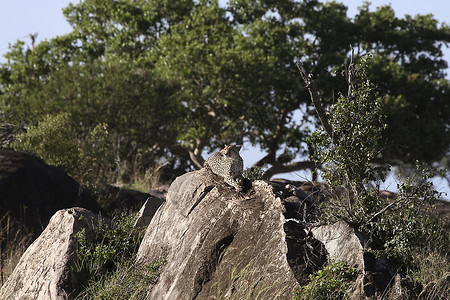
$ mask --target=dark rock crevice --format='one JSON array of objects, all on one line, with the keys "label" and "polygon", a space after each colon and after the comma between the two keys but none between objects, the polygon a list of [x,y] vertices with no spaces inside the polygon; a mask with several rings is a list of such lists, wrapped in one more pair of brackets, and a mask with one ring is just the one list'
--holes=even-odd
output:
[{"label": "dark rock crevice", "polygon": [[202,192],[201,191],[200,195],[196,201],[191,207],[188,212],[186,216],[190,215],[190,214],[198,205],[203,199],[213,188],[213,186],[206,186]]},{"label": "dark rock crevice", "polygon": [[286,242],[288,249],[286,256],[289,264],[296,278],[300,285],[305,285],[308,281],[308,276],[319,270],[327,261],[327,253],[323,244],[312,236],[307,234],[304,226],[299,223],[292,220],[290,220],[284,223],[284,230],[286,234]]},{"label": "dark rock crevice", "polygon": [[203,264],[199,269],[195,282],[194,288],[197,292],[193,297],[195,300],[205,284],[210,281],[213,274],[216,270],[217,266],[219,265],[226,250],[231,244],[234,238],[234,234],[229,234],[218,241],[215,245],[212,252],[209,257]]}]

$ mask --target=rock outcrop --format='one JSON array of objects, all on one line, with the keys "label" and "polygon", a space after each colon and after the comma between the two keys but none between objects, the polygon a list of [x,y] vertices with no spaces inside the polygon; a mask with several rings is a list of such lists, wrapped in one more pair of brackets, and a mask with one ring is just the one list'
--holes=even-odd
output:
[{"label": "rock outcrop", "polygon": [[[71,236],[86,226],[86,220],[96,221],[99,216],[83,208],[72,208],[58,211],[51,219],[47,227],[38,238],[34,241],[22,256],[18,264],[11,275],[2,287],[0,291],[0,299],[12,299],[23,300],[27,299],[58,300],[72,299],[71,294],[76,290],[77,284],[72,269],[76,243]],[[80,217],[84,217],[84,221],[80,221]]]},{"label": "rock outcrop", "polygon": [[137,227],[146,228],[149,224],[154,215],[160,206],[164,203],[164,199],[155,197],[149,197],[142,206],[140,210],[138,212],[136,216],[136,220],[134,226]]},{"label": "rock outcrop", "polygon": [[36,238],[47,225],[52,215],[61,209],[73,207],[83,207],[97,213],[102,210],[93,196],[81,188],[79,184],[62,170],[58,168],[45,164],[41,159],[28,153],[4,149],[0,149],[0,219],[7,214],[9,219],[10,225],[17,222],[28,230],[33,232],[33,237]]},{"label": "rock outcrop", "polygon": [[[278,189],[263,181],[256,181],[243,193],[238,193],[206,169],[202,169],[178,177],[172,184],[168,192],[166,202],[161,206],[152,219],[140,247],[137,260],[142,264],[165,261],[158,283],[154,286],[148,299],[271,299],[290,299],[294,288],[305,283],[309,274],[321,267],[326,260],[325,250],[317,240],[307,233],[299,221],[301,217],[298,211],[305,200],[304,193],[296,193],[283,188]],[[284,192],[286,201],[275,194]]]},{"label": "rock outcrop", "polygon": [[[327,226],[311,227],[315,220],[315,208],[323,196],[313,185],[282,181],[271,182],[267,181],[243,181],[243,189],[240,193],[225,183],[223,179],[205,168],[179,176],[170,186],[166,200],[150,198],[140,211],[137,226],[147,226],[145,236],[138,251],[136,264],[144,265],[163,263],[158,282],[151,287],[147,299],[157,300],[256,299],[292,299],[292,290],[308,283],[308,276],[321,268],[329,260],[343,260],[358,269],[358,276],[355,283],[357,287],[352,296],[353,299],[376,298],[389,290],[391,298],[395,298],[393,290],[402,289],[402,280],[385,260],[376,258],[365,252],[368,242],[364,235],[342,222]],[[76,246],[71,237],[87,223],[79,221],[79,216],[95,220],[100,217],[82,208],[59,210],[52,218],[47,228],[25,253],[14,271],[0,291],[0,299],[71,299],[78,286],[71,269]]]}]

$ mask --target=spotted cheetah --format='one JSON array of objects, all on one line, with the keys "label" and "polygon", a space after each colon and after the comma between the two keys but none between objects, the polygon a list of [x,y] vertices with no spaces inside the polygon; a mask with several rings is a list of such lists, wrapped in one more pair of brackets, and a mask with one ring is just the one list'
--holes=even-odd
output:
[{"label": "spotted cheetah", "polygon": [[239,154],[239,150],[241,149],[241,145],[226,145],[223,149],[215,153],[208,158],[205,162],[204,167],[210,170],[215,174],[221,177],[223,177],[225,182],[239,191],[243,190],[240,184],[242,182],[243,162],[242,158]]}]

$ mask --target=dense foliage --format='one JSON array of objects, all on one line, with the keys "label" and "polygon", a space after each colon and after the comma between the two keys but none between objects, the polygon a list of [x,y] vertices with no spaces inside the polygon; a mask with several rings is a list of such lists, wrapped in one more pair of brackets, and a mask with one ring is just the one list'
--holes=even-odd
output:
[{"label": "dense foliage", "polygon": [[113,159],[109,150],[109,143],[107,126],[104,124],[97,124],[87,135],[82,141],[78,139],[75,131],[70,125],[70,116],[62,113],[57,115],[51,115],[45,116],[36,126],[30,125],[27,131],[17,135],[12,147],[31,152],[43,159],[49,164],[62,167],[65,171],[76,179],[82,184],[93,187],[98,186],[107,182],[107,175],[113,164]]},{"label": "dense foliage", "polygon": [[[319,222],[330,223],[344,220],[354,228],[367,235],[369,239],[369,252],[377,256],[388,258],[396,267],[398,273],[416,280],[421,284],[421,295],[427,299],[448,299],[449,277],[448,271],[450,247],[450,225],[447,219],[437,219],[433,208],[440,195],[429,180],[430,175],[429,168],[423,165],[404,181],[399,181],[397,195],[387,195],[380,191],[380,185],[386,178],[386,172],[389,168],[388,164],[374,163],[381,154],[386,143],[383,139],[383,133],[386,127],[383,121],[384,117],[380,104],[382,100],[374,93],[375,87],[368,78],[366,71],[368,62],[364,60],[359,64],[350,63],[347,70],[349,88],[347,95],[341,94],[337,102],[330,107],[330,113],[325,113],[316,108],[324,126],[314,133],[310,141],[311,147],[315,149],[314,159],[323,169],[322,175],[329,186],[329,197],[319,205]],[[302,74],[314,99],[315,81],[310,81]],[[430,262],[429,266],[420,262],[425,256]],[[423,272],[428,276],[422,277]]]},{"label": "dense foliage", "polygon": [[337,300],[350,299],[353,282],[357,274],[357,272],[355,268],[342,261],[338,261],[336,262],[332,262],[324,267],[316,273],[309,276],[309,283],[297,290],[296,290],[292,300],[306,300],[310,299],[321,300]]},{"label": "dense foliage", "polygon": [[109,156],[116,160],[109,175],[110,182],[129,177],[137,163],[145,168],[165,163],[184,170],[202,165],[204,154],[231,142],[250,142],[268,154],[255,165],[267,167],[267,176],[282,172],[314,167],[308,160],[309,150],[305,141],[316,124],[307,93],[297,76],[294,57],[298,56],[315,77],[326,106],[334,102],[334,94],[347,88],[343,71],[349,43],[355,46],[357,58],[371,52],[373,57],[368,66],[369,77],[379,88],[380,96],[388,95],[379,106],[386,114],[387,129],[383,138],[387,143],[379,158],[397,163],[401,161],[409,163],[419,159],[429,163],[438,162],[447,157],[450,142],[448,93],[450,86],[444,75],[447,64],[443,59],[442,46],[450,41],[448,25],[439,23],[430,14],[397,18],[390,6],[382,6],[371,12],[367,3],[362,6],[355,18],[348,18],[346,6],[335,2],[304,1],[230,0],[224,8],[215,0],[137,1],[115,0],[84,0],[77,4],[70,4],[63,12],[74,31],[43,42],[30,49],[20,40],[6,53],[7,62],[0,66],[0,114],[3,121],[25,128],[32,128],[49,115],[54,116],[64,113],[70,116],[68,125],[80,141],[87,140],[98,123],[107,126],[109,134]]}]

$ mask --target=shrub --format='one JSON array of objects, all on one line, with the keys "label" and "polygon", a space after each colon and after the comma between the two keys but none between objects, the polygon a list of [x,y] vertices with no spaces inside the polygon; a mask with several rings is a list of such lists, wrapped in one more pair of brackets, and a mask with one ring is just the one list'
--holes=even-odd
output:
[{"label": "shrub", "polygon": [[370,234],[373,240],[381,245],[382,253],[393,261],[397,262],[401,270],[404,271],[409,268],[414,268],[414,255],[424,249],[428,249],[434,252],[445,254],[450,251],[450,245],[449,224],[444,221],[438,219],[432,214],[433,206],[439,195],[433,188],[431,183],[426,181],[420,184],[413,184],[413,181],[410,179],[405,182],[398,185],[399,191],[394,199],[388,199],[378,198],[379,205],[378,212],[385,211],[367,220],[361,229]]},{"label": "shrub", "polygon": [[134,227],[135,216],[122,214],[114,218],[110,223],[102,220],[101,215],[96,222],[93,221],[88,223],[88,230],[84,228],[74,235],[74,237],[78,243],[76,254],[76,259],[74,265],[74,270],[78,281],[82,286],[86,286],[92,282],[97,282],[101,281],[103,277],[116,271],[119,265],[128,260],[133,258],[136,253],[142,238],[142,229]]},{"label": "shrub", "polygon": [[105,182],[107,173],[111,167],[113,161],[108,150],[110,144],[106,124],[97,124],[89,133],[87,137],[83,138],[79,137],[71,122],[71,117],[67,114],[62,113],[57,115],[50,115],[46,116],[39,122],[37,126],[31,126],[24,132],[17,135],[15,140],[12,145],[14,149],[27,151],[36,155],[43,159],[46,163],[51,165],[61,167],[71,176],[81,183],[90,187],[94,187]]},{"label": "shrub", "polygon": [[[332,196],[321,204],[319,219],[328,224],[342,219],[359,230],[369,235],[375,250],[370,250],[378,255],[387,257],[397,264],[398,269],[404,275],[409,274],[414,278],[419,278],[418,274],[428,273],[427,266],[420,264],[420,257],[424,256],[423,249],[438,256],[434,261],[449,263],[448,255],[450,248],[449,224],[435,218],[432,214],[433,205],[440,196],[428,179],[431,173],[419,163],[415,172],[408,178],[398,184],[398,194],[394,197],[383,197],[379,187],[385,179],[390,166],[381,159],[385,144],[382,136],[385,126],[381,100],[376,93],[376,89],[367,78],[364,58],[361,65],[354,65],[352,60],[347,71],[349,86],[348,95],[340,95],[338,101],[330,107],[330,113],[323,113],[323,108],[317,105],[318,95],[314,93],[315,88],[300,65],[301,73],[309,89],[324,128],[314,133],[309,142],[314,149],[316,164],[322,167],[322,177],[328,182]],[[421,276],[421,282],[426,293],[430,290],[443,290],[442,281],[437,280],[427,281],[434,276]]]},{"label": "shrub", "polygon": [[324,267],[316,273],[309,276],[309,283],[294,292],[293,300],[307,300],[311,299],[318,300],[333,300],[348,299],[352,290],[352,282],[355,278],[357,273],[356,269],[341,261],[336,261]]},{"label": "shrub", "polygon": [[350,84],[351,88],[348,95],[340,94],[337,102],[330,107],[330,112],[327,116],[326,121],[329,125],[331,132],[324,130],[317,130],[309,140],[311,147],[315,149],[313,159],[318,166],[322,166],[321,175],[329,185],[333,196],[328,202],[323,204],[322,212],[325,219],[331,222],[342,219],[353,225],[363,224],[372,213],[376,213],[381,203],[377,193],[371,187],[373,183],[378,184],[385,179],[389,166],[374,163],[381,153],[383,148],[383,132],[385,128],[383,120],[381,101],[376,93],[376,89],[367,78],[363,62],[361,66],[356,67],[351,63],[348,72],[354,74],[356,82]]},{"label": "shrub", "polygon": [[49,115],[44,117],[36,126],[31,126],[24,132],[16,136],[16,140],[13,144],[13,148],[17,150],[24,150],[32,153],[42,158],[47,163],[54,166],[60,166],[69,173],[73,173],[77,166],[79,154],[78,145],[75,138],[76,134],[70,124],[70,120],[68,114],[59,114],[54,116]]}]

